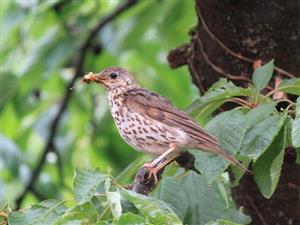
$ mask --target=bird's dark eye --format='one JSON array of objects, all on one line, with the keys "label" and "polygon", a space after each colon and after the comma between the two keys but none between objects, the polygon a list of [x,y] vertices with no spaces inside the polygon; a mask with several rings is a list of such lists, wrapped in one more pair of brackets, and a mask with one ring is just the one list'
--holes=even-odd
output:
[{"label": "bird's dark eye", "polygon": [[113,79],[117,78],[118,74],[117,72],[112,72],[111,74],[110,72],[110,77]]}]

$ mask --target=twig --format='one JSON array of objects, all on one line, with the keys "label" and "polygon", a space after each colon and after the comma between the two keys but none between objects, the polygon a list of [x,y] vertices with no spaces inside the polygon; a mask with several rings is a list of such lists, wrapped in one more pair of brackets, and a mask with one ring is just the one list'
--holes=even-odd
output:
[{"label": "twig", "polygon": [[250,103],[242,99],[236,98],[232,98],[224,101],[227,102],[231,102],[236,103],[244,107],[248,108],[252,109],[250,108],[254,108],[254,106]]},{"label": "twig", "polygon": [[289,103],[289,106],[294,108],[295,109],[296,108],[295,104],[296,103],[288,99],[279,99],[281,100],[277,100],[276,103],[277,104],[281,102],[285,102]]},{"label": "twig", "polygon": [[37,191],[35,187],[32,187],[28,190],[40,201],[42,201],[46,199],[46,196],[45,196],[40,192]]},{"label": "twig", "polygon": [[[204,59],[207,63],[208,64],[218,73],[231,80],[244,81],[249,82],[247,83],[252,83],[252,80],[248,78],[241,75],[234,75],[227,73],[221,68],[213,63],[208,57],[208,56],[204,50],[203,44],[200,38],[200,36],[199,35],[197,39],[196,39],[200,47],[200,50],[202,55]],[[273,90],[273,88],[268,85],[265,88],[269,90]]]},{"label": "twig", "polygon": [[277,92],[279,91],[279,90],[275,88],[275,89],[272,90],[265,95],[264,96],[260,101],[260,103],[267,99],[267,98],[271,96]]},{"label": "twig", "polygon": [[108,210],[110,208],[108,207],[110,206],[106,206],[104,210],[103,210],[101,214],[97,219],[99,222]]},{"label": "twig", "polygon": [[[254,64],[256,60],[251,59],[235,52],[233,51],[228,47],[213,34],[209,29],[201,13],[199,6],[196,3],[196,9],[198,13],[199,18],[205,30],[213,40],[214,40],[227,52],[234,57],[245,61],[250,63]],[[275,66],[274,69],[276,71],[281,74],[282,74],[290,78],[294,78],[296,76],[280,68]],[[266,64],[266,62],[262,61],[262,64]]]},{"label": "twig", "polygon": [[23,191],[16,200],[16,207],[19,208],[26,194],[33,186],[35,182],[38,178],[46,159],[47,154],[50,152],[54,138],[56,134],[59,123],[71,97],[73,92],[70,92],[69,89],[74,86],[76,79],[82,75],[83,70],[84,60],[88,50],[91,45],[93,40],[97,34],[105,25],[113,20],[119,16],[123,12],[137,3],[137,0],[127,0],[116,8],[116,10],[104,17],[102,19],[89,33],[82,45],[81,45],[77,51],[79,53],[75,59],[75,72],[74,76],[65,89],[65,93],[60,105],[57,113],[51,124],[48,138],[42,154],[40,159],[29,180]]},{"label": "twig", "polygon": [[252,103],[245,100],[241,98],[237,98],[235,97],[230,99],[238,101],[242,103],[243,103],[251,108],[255,107],[254,106]]},{"label": "twig", "polygon": [[267,225],[267,224],[263,216],[260,212],[258,208],[257,208],[255,204],[251,198],[247,193],[246,196],[245,196],[248,201],[250,205],[254,210],[257,214],[258,216],[258,217],[263,225]]},{"label": "twig", "polygon": [[196,70],[192,61],[194,60],[189,60],[187,61],[188,63],[191,74],[195,75],[193,76],[195,79],[196,84],[199,88],[200,90],[200,94],[204,94],[206,90],[203,85],[200,79],[200,76],[198,76],[197,70]]},{"label": "twig", "polygon": [[199,45],[201,53],[203,57],[207,64],[209,64],[213,70],[214,70],[218,73],[229,79],[234,80],[245,81],[251,83],[253,82],[248,78],[243,76],[234,75],[227,73],[221,68],[213,63],[208,57],[208,56],[204,50],[203,44],[199,36],[196,40]]}]

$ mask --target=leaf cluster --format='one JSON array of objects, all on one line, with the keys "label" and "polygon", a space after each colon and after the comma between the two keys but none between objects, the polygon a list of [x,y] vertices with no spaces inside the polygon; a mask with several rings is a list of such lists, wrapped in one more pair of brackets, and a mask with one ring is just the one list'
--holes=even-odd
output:
[{"label": "leaf cluster", "polygon": [[[250,218],[234,205],[230,195],[230,186],[237,185],[243,173],[240,169],[230,166],[234,179],[230,180],[224,170],[229,167],[229,163],[214,155],[192,150],[196,158],[195,166],[203,175],[185,171],[173,164],[168,167],[160,184],[149,198],[131,192],[120,186],[130,182],[140,166],[151,159],[142,156],[138,158],[124,170],[125,166],[139,155],[122,142],[109,116],[104,94],[97,86],[87,87],[78,87],[63,117],[54,140],[52,151],[47,155],[45,164],[37,182],[27,194],[23,205],[24,209],[12,212],[7,208],[1,212],[0,216],[8,214],[9,224],[204,224],[246,224],[250,222]],[[113,3],[102,1],[83,1],[58,7],[54,1],[42,1],[37,5],[17,2],[1,4],[4,30],[1,61],[3,72],[0,93],[0,115],[5,124],[5,129],[1,130],[0,160],[2,169],[0,188],[1,206],[15,199],[28,181],[39,159],[49,134],[49,129],[54,118],[68,82],[74,74],[73,56],[78,53],[78,47],[84,39],[90,28],[101,18],[114,7]],[[264,196],[269,199],[276,189],[283,164],[285,147],[295,148],[297,153],[296,163],[300,163],[299,153],[300,141],[300,78],[283,80],[277,89],[266,94],[261,94],[272,77],[274,65],[272,61],[254,71],[253,78],[253,86],[243,88],[223,79],[213,85],[205,94],[197,99],[187,110],[193,116],[209,131],[218,137],[222,147],[234,155],[246,165],[251,163],[255,180]],[[134,72],[140,83],[147,88],[152,89],[167,97],[179,107],[185,106],[196,93],[191,87],[189,78],[184,70],[169,71],[164,57],[171,48],[187,40],[187,27],[194,23],[194,16],[189,12],[194,11],[194,5],[183,1],[163,1],[160,5],[154,1],[143,1],[133,10],[124,15],[118,20],[107,25],[97,37],[95,44],[88,52],[83,71],[98,71],[105,66],[116,65],[123,66]],[[278,92],[282,92],[294,97],[297,101],[289,101],[285,108],[279,108],[281,100],[272,100],[271,95]],[[239,105],[233,109],[216,115],[216,111],[228,103],[233,103]],[[81,168],[94,168],[98,166],[102,172],[111,165],[113,175]],[[75,179],[73,182],[73,170],[74,166],[80,166],[76,170]]]},{"label": "leaf cluster", "polygon": [[[249,217],[245,215],[240,211],[235,209],[232,201],[226,197],[226,189],[220,181],[218,185],[208,186],[205,178],[193,173],[180,180],[169,178],[165,179],[154,197],[148,197],[125,189],[116,183],[116,181],[108,174],[101,173],[97,170],[87,170],[76,168],[73,186],[73,192],[74,198],[62,201],[54,200],[46,200],[32,206],[31,208],[13,212],[8,214],[8,223],[11,225],[22,225],[33,224],[31,225],[52,224],[58,225],[67,224],[82,224],[105,225],[112,224],[116,225],[145,224],[153,224],[157,225],[174,224],[233,224],[249,222]],[[220,205],[215,205],[213,210],[205,206],[211,202],[219,202]],[[176,196],[174,196],[174,186],[177,191]],[[222,214],[223,219],[219,219],[218,214]],[[237,223],[229,222],[229,220],[237,221]],[[204,215],[200,217],[196,216],[198,214]]]}]

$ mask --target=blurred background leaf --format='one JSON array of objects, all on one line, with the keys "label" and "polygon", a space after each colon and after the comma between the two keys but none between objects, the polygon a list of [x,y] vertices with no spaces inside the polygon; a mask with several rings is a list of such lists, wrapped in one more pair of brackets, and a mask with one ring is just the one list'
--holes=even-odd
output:
[{"label": "blurred background leaf", "polygon": [[[1,84],[0,95],[1,139],[1,207],[8,203],[12,208],[16,199],[22,192],[30,177],[31,171],[35,169],[46,143],[53,120],[57,113],[67,85],[74,75],[75,68],[74,61],[76,55],[80,54],[78,48],[93,27],[106,15],[114,11],[121,2],[113,1],[72,1],[59,0],[55,1],[1,1]],[[126,11],[103,28],[93,41],[85,58],[83,72],[93,71],[97,72],[108,66],[116,65],[124,67],[131,71],[142,85],[166,96],[180,108],[186,107],[198,94],[197,89],[192,85],[186,68],[170,71],[166,61],[166,56],[169,50],[188,40],[187,30],[196,22],[193,1],[142,1]],[[91,168],[99,167],[105,173],[110,166],[115,176],[140,155],[121,139],[110,115],[104,90],[96,85],[82,85],[74,90],[67,109],[63,115],[54,138],[53,148],[46,156],[46,161],[36,182],[22,203],[22,208],[45,198],[63,198],[71,195],[74,167]],[[131,177],[122,177],[127,182]]]}]

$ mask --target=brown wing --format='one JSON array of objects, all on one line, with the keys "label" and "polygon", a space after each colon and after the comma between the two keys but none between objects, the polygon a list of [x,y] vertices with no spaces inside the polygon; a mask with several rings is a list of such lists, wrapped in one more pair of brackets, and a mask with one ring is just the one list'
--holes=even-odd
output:
[{"label": "brown wing", "polygon": [[203,129],[202,129],[194,119],[184,112],[174,107],[168,100],[161,96],[160,96],[153,92],[143,89],[137,88],[139,89],[132,89],[123,94],[126,106],[130,108],[133,108],[141,114],[146,115],[150,118],[174,127],[179,127],[185,132],[192,138],[207,146],[207,147],[218,146],[217,141],[215,137],[209,134]]},{"label": "brown wing", "polygon": [[[209,134],[203,129],[202,129],[194,119],[184,112],[179,110],[171,104],[168,100],[161,96],[160,96],[153,92],[143,89],[138,88],[136,89],[132,89],[128,91],[123,94],[124,100],[124,104],[128,107],[137,111],[142,115],[146,115],[150,118],[174,127],[178,127],[185,132],[194,140],[199,143],[195,146],[192,147],[198,147],[204,150],[209,150],[221,156],[232,163],[232,164],[237,165],[247,172],[251,174],[251,172],[246,168],[237,160],[223,149],[219,145],[215,137]],[[204,146],[208,149],[203,149]]]}]

